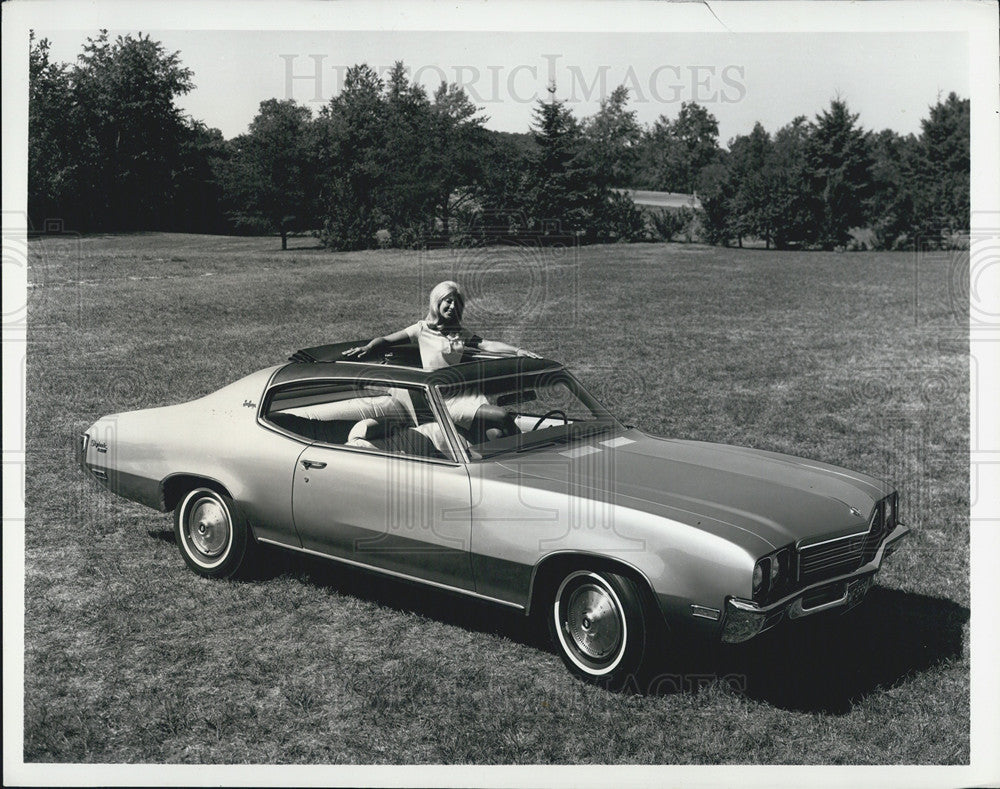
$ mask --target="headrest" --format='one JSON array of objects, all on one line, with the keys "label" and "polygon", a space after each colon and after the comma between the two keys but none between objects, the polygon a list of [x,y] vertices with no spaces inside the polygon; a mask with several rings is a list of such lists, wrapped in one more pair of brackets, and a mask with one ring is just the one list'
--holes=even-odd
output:
[{"label": "headrest", "polygon": [[348,435],[347,443],[360,446],[367,446],[370,448],[374,448],[371,442],[384,439],[388,431],[388,426],[389,420],[368,418],[358,422],[353,426]]}]

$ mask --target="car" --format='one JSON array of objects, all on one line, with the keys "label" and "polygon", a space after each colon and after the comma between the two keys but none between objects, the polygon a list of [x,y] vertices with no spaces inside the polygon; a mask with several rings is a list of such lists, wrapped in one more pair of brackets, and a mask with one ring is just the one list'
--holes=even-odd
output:
[{"label": "car", "polygon": [[[469,352],[460,364],[424,371],[416,345],[400,345],[360,360],[341,355],[354,341],[301,349],[290,358],[191,402],[103,416],[82,434],[78,451],[84,471],[119,496],[174,515],[175,540],[187,566],[202,577],[225,578],[254,573],[269,546],[296,551],[507,606],[546,623],[554,647],[573,675],[600,685],[623,684],[689,638],[743,642],[781,623],[854,606],[864,598],[882,564],[909,531],[899,518],[898,492],[880,479],[825,463],[749,448],[652,436],[617,420],[560,362]],[[490,404],[507,417],[501,424],[473,430],[450,417],[456,397]]]}]

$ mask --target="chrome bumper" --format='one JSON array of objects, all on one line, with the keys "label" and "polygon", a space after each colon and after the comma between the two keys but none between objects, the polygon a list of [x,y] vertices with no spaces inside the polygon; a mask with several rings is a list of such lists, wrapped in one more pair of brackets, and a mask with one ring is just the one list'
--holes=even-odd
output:
[{"label": "chrome bumper", "polygon": [[827,579],[810,585],[766,606],[761,606],[751,601],[730,597],[726,603],[722,632],[722,642],[733,643],[745,641],[774,626],[786,618],[795,619],[836,608],[847,610],[861,601],[866,595],[883,560],[897,548],[899,543],[909,532],[908,527],[899,523],[880,546],[872,560],[851,573]]}]

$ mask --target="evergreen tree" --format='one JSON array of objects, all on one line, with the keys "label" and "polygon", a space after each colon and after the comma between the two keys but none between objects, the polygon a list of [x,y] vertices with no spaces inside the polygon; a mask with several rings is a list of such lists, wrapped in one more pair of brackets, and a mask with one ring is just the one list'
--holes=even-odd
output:
[{"label": "evergreen tree", "polygon": [[474,236],[480,240],[486,240],[490,237],[514,235],[526,231],[529,225],[527,213],[529,187],[533,180],[532,171],[539,149],[532,133],[520,134],[487,130],[485,147],[482,154],[482,168],[481,183],[476,195],[478,208],[472,218]]},{"label": "evergreen tree", "polygon": [[921,121],[922,130],[916,152],[914,167],[914,179],[917,220],[915,229],[925,236],[934,237],[943,232],[967,232],[970,225],[970,101],[961,99],[954,93],[950,93],[946,100],[931,107],[929,117]]},{"label": "evergreen tree", "polygon": [[902,243],[908,243],[915,227],[915,215],[913,175],[917,141],[912,135],[904,137],[889,129],[869,136],[869,148],[872,153],[872,186],[866,209],[873,247],[877,249],[891,249]]},{"label": "evergreen tree", "polygon": [[825,250],[844,245],[850,237],[849,228],[864,225],[866,218],[866,203],[871,193],[871,159],[865,132],[856,124],[858,116],[850,113],[845,102],[835,98],[829,109],[820,113],[811,129],[805,152],[805,174],[815,199],[813,203],[815,210],[810,237]]},{"label": "evergreen tree", "polygon": [[534,111],[537,151],[526,186],[527,213],[534,229],[548,234],[558,228],[562,234],[572,233],[584,241],[628,240],[638,236],[642,229],[642,217],[628,196],[613,191],[592,163],[587,158],[582,128],[562,101],[554,99],[555,85],[549,87],[550,101],[539,101]]},{"label": "evergreen tree", "polygon": [[585,231],[589,216],[588,205],[594,198],[590,175],[581,156],[582,134],[580,126],[564,102],[555,99],[555,85],[549,87],[550,101],[540,100],[534,110],[534,135],[537,151],[529,177],[527,200],[529,219],[535,230],[548,231],[558,224],[564,232]]}]

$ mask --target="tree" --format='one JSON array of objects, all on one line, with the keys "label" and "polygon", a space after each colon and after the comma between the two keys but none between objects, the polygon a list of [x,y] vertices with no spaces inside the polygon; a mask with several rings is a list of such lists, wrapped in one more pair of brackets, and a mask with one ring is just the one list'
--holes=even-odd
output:
[{"label": "tree", "polygon": [[549,87],[550,101],[540,100],[534,109],[534,138],[537,145],[537,152],[530,171],[526,197],[529,220],[536,228],[544,232],[551,221],[559,221],[563,232],[585,231],[588,216],[587,203],[592,198],[590,179],[581,156],[582,136],[580,125],[564,102],[555,99],[555,85]]},{"label": "tree", "polygon": [[729,164],[730,186],[732,195],[730,208],[734,216],[734,226],[741,245],[743,236],[751,236],[764,239],[769,249],[774,233],[774,205],[775,179],[770,136],[758,121],[750,134],[737,137],[729,144]]},{"label": "tree", "polygon": [[736,223],[737,218],[733,213],[733,205],[730,197],[731,193],[732,174],[729,169],[726,155],[720,155],[710,164],[700,171],[696,185],[701,205],[699,216],[701,223],[701,235],[707,243],[728,245],[730,240],[739,233]]},{"label": "tree", "polygon": [[526,212],[534,229],[547,235],[554,229],[552,223],[557,222],[561,234],[571,233],[586,241],[628,240],[639,235],[642,228],[642,217],[630,198],[611,189],[606,179],[587,157],[582,128],[564,102],[555,99],[555,85],[549,87],[550,101],[539,101],[534,111],[536,152],[525,186]]},{"label": "tree", "polygon": [[232,218],[238,226],[279,233],[283,250],[287,249],[287,234],[294,230],[308,229],[314,222],[316,198],[310,160],[309,127],[311,120],[311,111],[293,100],[268,99],[262,102],[247,134],[235,138],[231,144],[231,155],[221,169],[220,176],[224,184]]},{"label": "tree", "polygon": [[522,134],[485,130],[485,145],[482,156],[482,174],[476,197],[477,209],[471,217],[475,236],[485,241],[489,236],[515,234],[524,231],[527,224],[526,209],[531,178],[530,174],[538,153],[538,147],[533,134],[527,132]]},{"label": "tree", "polygon": [[228,148],[220,130],[208,127],[203,122],[187,119],[185,123],[185,133],[182,139],[173,171],[174,197],[171,208],[166,217],[169,229],[198,233],[223,233],[232,231],[231,222],[224,212],[224,191],[218,176],[228,156]]},{"label": "tree", "polygon": [[916,221],[914,200],[916,192],[913,181],[917,141],[913,135],[903,137],[891,130],[886,129],[881,132],[869,135],[869,149],[872,153],[871,190],[866,209],[873,247],[877,249],[890,249],[909,241],[909,234],[914,232]]},{"label": "tree", "polygon": [[324,221],[320,236],[321,241],[330,248],[344,250],[368,248],[375,243],[375,235],[384,222],[378,203],[391,178],[384,159],[386,141],[386,107],[382,93],[384,84],[375,71],[364,63],[347,68],[342,91],[324,107],[317,122],[314,148],[319,163],[320,191]]},{"label": "tree", "polygon": [[807,244],[814,236],[816,200],[806,176],[806,151],[810,130],[805,116],[799,116],[775,133],[772,140],[772,174],[773,182],[772,203],[770,213],[775,247],[780,249]]},{"label": "tree", "polygon": [[403,62],[396,62],[388,75],[384,88],[383,106],[384,128],[384,148],[381,153],[381,165],[384,169],[386,188],[375,196],[382,230],[388,231],[397,244],[409,246],[415,243],[430,231],[433,197],[431,182],[433,171],[430,139],[434,132],[430,102],[423,87],[409,81]]},{"label": "tree", "polygon": [[871,193],[871,159],[865,131],[856,125],[858,115],[850,113],[845,102],[835,98],[828,109],[818,115],[810,131],[805,150],[805,176],[816,199],[812,232],[813,240],[825,249],[844,245],[850,237],[849,228],[864,225],[866,218],[866,203]]},{"label": "tree", "polygon": [[719,153],[717,120],[703,107],[694,102],[684,102],[672,128],[673,136],[682,144],[685,156],[681,175],[686,186],[682,191],[690,193],[694,192],[699,175],[703,169],[716,160]]},{"label": "tree", "polygon": [[601,100],[599,110],[583,122],[583,154],[592,169],[597,181],[611,187],[630,187],[633,183],[639,142],[642,136],[642,130],[636,119],[636,112],[627,110],[628,90],[623,85],[616,88],[609,97]]},{"label": "tree", "polygon": [[431,136],[428,154],[431,163],[429,174],[435,220],[439,221],[445,238],[450,234],[452,219],[456,212],[471,204],[481,191],[483,179],[484,150],[488,144],[484,126],[487,119],[479,114],[479,108],[471,102],[464,90],[459,85],[442,83],[435,93],[431,109]]},{"label": "tree", "polygon": [[639,144],[637,176],[639,185],[658,190],[686,193],[695,193],[700,172],[719,157],[720,151],[718,144],[718,122],[704,107],[694,102],[684,102],[676,119],[671,120],[661,115],[643,135]]},{"label": "tree", "polygon": [[48,41],[32,41],[29,58],[29,207],[36,215],[56,212],[77,229],[153,229],[167,226],[175,197],[174,166],[190,131],[174,100],[193,88],[191,71],[181,65],[178,53],[169,53],[147,36],[118,36],[113,43],[104,29],[96,38],[89,38],[73,67],[54,64],[49,60]]},{"label": "tree", "polygon": [[28,213],[36,226],[41,226],[45,219],[60,217],[75,225],[74,218],[68,215],[79,187],[75,177],[78,160],[74,153],[77,137],[67,126],[73,103],[72,91],[66,65],[51,62],[49,56],[49,42],[46,38],[36,42],[33,32],[30,36],[29,59],[29,135],[28,158]]},{"label": "tree", "polygon": [[645,129],[640,140],[636,157],[637,161],[634,185],[654,190],[684,192],[687,188],[686,177],[687,169],[684,163],[685,152],[681,143],[673,134],[672,121],[661,115],[651,126]]},{"label": "tree", "polygon": [[173,101],[193,88],[192,72],[181,65],[178,52],[168,53],[147,35],[117,37],[112,43],[103,29],[96,39],[89,39],[70,74],[74,101],[68,124],[81,135],[81,176],[87,188],[86,201],[90,227],[123,230],[161,227],[164,210],[173,200],[172,168],[185,134],[184,119]]},{"label": "tree", "polygon": [[929,117],[921,121],[922,130],[915,154],[914,170],[916,193],[916,230],[925,235],[935,236],[943,232],[967,232],[970,225],[970,103],[968,99],[961,99],[952,91],[945,100],[931,107]]}]

